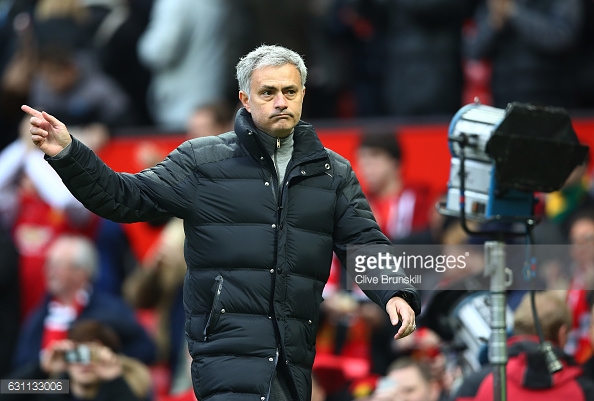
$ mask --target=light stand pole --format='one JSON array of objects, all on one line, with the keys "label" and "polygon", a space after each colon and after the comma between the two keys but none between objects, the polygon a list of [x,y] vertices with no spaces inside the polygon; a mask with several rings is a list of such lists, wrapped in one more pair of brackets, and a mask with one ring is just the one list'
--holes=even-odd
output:
[{"label": "light stand pole", "polygon": [[491,332],[489,342],[488,354],[489,360],[493,367],[493,381],[494,401],[505,401],[507,393],[506,366],[508,358],[507,353],[506,310],[506,290],[510,283],[506,281],[506,256],[504,246],[504,242],[498,241],[487,241],[485,244],[485,276],[490,276],[491,310]]}]

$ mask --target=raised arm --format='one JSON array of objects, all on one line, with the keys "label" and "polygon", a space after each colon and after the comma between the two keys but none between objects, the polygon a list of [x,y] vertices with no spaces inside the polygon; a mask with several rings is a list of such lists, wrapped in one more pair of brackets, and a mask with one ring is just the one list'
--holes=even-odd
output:
[{"label": "raised arm", "polygon": [[46,160],[57,172],[71,193],[88,209],[100,216],[114,221],[126,223],[149,220],[162,216],[176,216],[182,218],[191,210],[194,192],[198,184],[194,170],[195,166],[194,153],[191,143],[186,142],[171,153],[165,160],[154,167],[135,174],[115,173],[88,148],[75,138],[71,137],[65,125],[54,117],[44,112],[40,112],[27,106],[23,106],[23,110],[31,115],[31,133],[33,142],[46,154]]}]

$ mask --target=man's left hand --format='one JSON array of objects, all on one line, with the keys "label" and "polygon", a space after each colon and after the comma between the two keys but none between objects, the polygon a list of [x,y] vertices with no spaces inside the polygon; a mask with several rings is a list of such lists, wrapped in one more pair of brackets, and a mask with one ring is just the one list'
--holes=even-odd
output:
[{"label": "man's left hand", "polygon": [[392,325],[395,326],[400,322],[402,322],[401,327],[394,338],[399,339],[407,336],[413,332],[416,328],[415,319],[415,314],[407,301],[400,297],[393,297],[388,302],[386,306],[386,310],[390,318]]}]

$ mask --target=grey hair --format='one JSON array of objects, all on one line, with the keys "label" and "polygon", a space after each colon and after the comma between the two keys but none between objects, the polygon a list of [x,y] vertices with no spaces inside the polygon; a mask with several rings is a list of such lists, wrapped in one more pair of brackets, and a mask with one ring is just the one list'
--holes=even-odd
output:
[{"label": "grey hair", "polygon": [[75,267],[84,271],[88,274],[91,281],[94,281],[98,273],[99,263],[99,253],[94,243],[89,239],[83,236],[70,234],[66,234],[59,237],[59,239],[55,242],[62,241],[66,241],[70,246],[74,247],[73,258],[72,263]]},{"label": "grey hair", "polygon": [[302,87],[305,86],[307,75],[307,69],[301,56],[297,53],[284,47],[276,45],[261,45],[240,59],[236,67],[236,76],[240,90],[250,95],[250,82],[253,71],[259,68],[270,66],[275,66],[279,67],[288,64],[293,64],[298,70],[300,74]]}]

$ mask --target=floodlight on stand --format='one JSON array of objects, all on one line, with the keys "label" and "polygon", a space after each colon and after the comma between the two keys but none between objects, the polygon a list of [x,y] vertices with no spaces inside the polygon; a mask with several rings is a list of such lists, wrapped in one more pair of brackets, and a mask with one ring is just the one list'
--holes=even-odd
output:
[{"label": "floodlight on stand", "polygon": [[[493,367],[493,400],[506,401],[507,334],[506,329],[506,291],[512,280],[511,274],[506,278],[506,257],[503,239],[507,236],[527,235],[532,243],[530,233],[534,226],[533,210],[535,201],[534,192],[551,192],[561,189],[569,176],[576,167],[584,163],[589,148],[579,143],[567,112],[562,108],[542,107],[519,103],[511,103],[505,110],[476,103],[461,108],[451,121],[448,136],[450,151],[452,155],[447,197],[445,203],[439,205],[440,213],[460,218],[461,225],[469,235],[496,235],[498,241],[485,241],[485,264],[484,275],[490,277],[491,327],[489,342],[489,360]],[[482,222],[498,221],[525,222],[527,232],[473,231],[466,225],[466,219]],[[531,289],[530,294],[536,330],[539,336],[540,348],[547,361],[547,367],[552,374],[562,368],[551,347],[545,340],[538,320],[534,298],[536,293]]]},{"label": "floodlight on stand", "polygon": [[534,192],[552,192],[560,189],[575,167],[584,162],[589,147],[579,144],[568,114],[563,108],[540,107],[519,103],[511,103],[505,110],[476,103],[462,107],[451,121],[448,136],[452,158],[444,214],[458,216],[463,213],[466,219],[481,221],[500,219],[526,218],[532,215],[534,204]]}]

